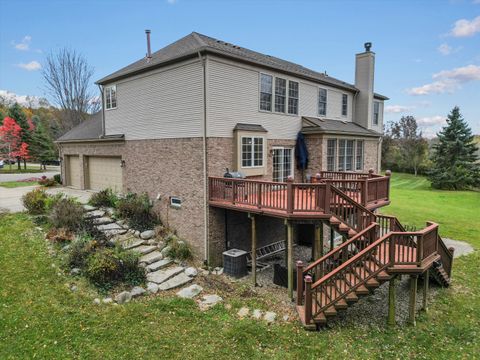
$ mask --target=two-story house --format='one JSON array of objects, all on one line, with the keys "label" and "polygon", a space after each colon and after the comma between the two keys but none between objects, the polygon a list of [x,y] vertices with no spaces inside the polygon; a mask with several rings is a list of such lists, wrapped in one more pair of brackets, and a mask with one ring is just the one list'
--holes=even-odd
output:
[{"label": "two-story house", "polygon": [[[247,214],[209,205],[209,177],[222,177],[227,168],[242,173],[249,179],[260,179],[283,183],[291,176],[298,182],[305,181],[305,174],[315,175],[319,171],[380,171],[384,101],[389,98],[374,92],[374,72],[375,54],[370,49],[371,44],[365,44],[365,51],[356,55],[355,83],[351,84],[284,60],[194,32],[175,42],[99,80],[103,96],[103,110],[59,139],[64,184],[75,188],[99,190],[108,187],[124,192],[148,193],[163,221],[175,229],[192,244],[198,257],[211,261],[218,260],[223,250],[233,246],[242,248],[242,239],[248,238]],[[275,217],[264,217],[258,220],[259,243],[285,238],[284,220]],[[297,168],[295,152],[296,141],[299,131],[304,135],[309,160],[307,169],[301,173]]]}]

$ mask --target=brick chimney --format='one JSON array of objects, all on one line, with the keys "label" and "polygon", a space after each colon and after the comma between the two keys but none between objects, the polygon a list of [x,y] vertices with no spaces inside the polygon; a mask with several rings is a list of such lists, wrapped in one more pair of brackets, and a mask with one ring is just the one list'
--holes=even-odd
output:
[{"label": "brick chimney", "polygon": [[370,50],[372,45],[370,42],[364,43],[365,51],[356,55],[355,78],[355,85],[360,91],[356,97],[355,112],[355,117],[353,121],[366,128],[371,128],[373,112],[374,80],[375,53]]}]

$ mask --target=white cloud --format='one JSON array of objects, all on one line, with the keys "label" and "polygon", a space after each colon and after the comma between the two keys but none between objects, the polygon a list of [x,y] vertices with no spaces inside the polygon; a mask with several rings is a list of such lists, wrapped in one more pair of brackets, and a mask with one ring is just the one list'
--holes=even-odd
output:
[{"label": "white cloud", "polygon": [[11,92],[7,90],[0,90],[0,98],[7,104],[12,104],[16,102],[21,105],[28,106],[32,106],[32,108],[37,108],[42,105],[46,105],[46,99],[37,96],[19,95],[15,93]]},{"label": "white cloud", "polygon": [[415,107],[411,106],[395,105],[394,105],[389,105],[385,107],[385,112],[388,113],[404,113],[410,111]]},{"label": "white cloud", "polygon": [[426,125],[424,126],[433,125],[437,125],[442,124],[444,123],[446,118],[443,116],[438,115],[434,116],[426,117],[421,117],[417,119],[417,124],[420,125]]},{"label": "white cloud", "polygon": [[434,93],[451,93],[458,89],[463,83],[480,80],[480,66],[472,65],[456,68],[452,70],[445,70],[435,74],[432,77],[435,81],[431,83],[409,89],[408,93],[412,95],[426,95]]},{"label": "white cloud", "polygon": [[28,63],[22,63],[16,64],[16,66],[26,70],[29,71],[34,71],[38,70],[42,68],[41,64],[37,61],[32,61]]},{"label": "white cloud", "polygon": [[26,35],[21,41],[20,43],[12,42],[12,43],[17,50],[26,51],[28,51],[30,46],[30,44],[32,37],[28,35]]},{"label": "white cloud", "polygon": [[452,47],[445,43],[442,43],[437,49],[441,54],[446,56],[447,55],[451,54],[453,50]]},{"label": "white cloud", "polygon": [[456,21],[450,33],[450,35],[454,36],[455,37],[469,37],[474,35],[475,33],[480,32],[480,16],[477,16],[477,17],[471,20],[463,19]]}]

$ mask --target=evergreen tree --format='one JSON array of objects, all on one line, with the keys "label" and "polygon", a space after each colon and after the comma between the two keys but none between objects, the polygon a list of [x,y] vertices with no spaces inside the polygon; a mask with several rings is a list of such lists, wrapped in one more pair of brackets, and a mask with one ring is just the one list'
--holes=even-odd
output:
[{"label": "evergreen tree", "polygon": [[474,137],[471,130],[461,115],[458,107],[456,105],[447,118],[447,125],[437,134],[439,141],[433,148],[434,152],[432,157],[433,167],[429,175],[433,188],[455,190],[466,189],[480,186],[480,167],[476,153],[477,148],[473,141]]},{"label": "evergreen tree", "polygon": [[40,162],[40,166],[45,168],[45,163],[56,158],[56,152],[55,147],[45,128],[44,124],[42,122],[38,122],[32,136],[32,140],[29,148],[30,154],[34,159]]}]

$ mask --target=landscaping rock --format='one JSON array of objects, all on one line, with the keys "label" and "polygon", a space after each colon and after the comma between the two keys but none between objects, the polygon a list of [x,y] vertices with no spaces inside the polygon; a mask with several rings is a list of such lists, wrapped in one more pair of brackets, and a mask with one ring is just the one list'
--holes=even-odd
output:
[{"label": "landscaping rock", "polygon": [[189,267],[185,269],[185,274],[190,277],[194,277],[197,276],[198,272],[196,268],[192,267]]},{"label": "landscaping rock", "polygon": [[138,252],[142,255],[145,255],[150,253],[156,250],[157,249],[156,246],[152,246],[142,245],[143,246],[136,247],[134,250]]},{"label": "landscaping rock", "polygon": [[215,269],[214,267],[213,274],[218,275],[222,275],[223,273],[223,268],[217,267]]},{"label": "landscaping rock", "polygon": [[66,252],[70,250],[71,246],[72,245],[66,244],[68,245],[63,246],[61,250],[63,251],[61,252]]},{"label": "landscaping rock", "polygon": [[268,323],[272,323],[276,321],[275,320],[277,315],[275,312],[266,312],[264,316],[264,320],[268,322]]},{"label": "landscaping rock", "polygon": [[105,298],[101,301],[105,304],[108,304],[113,302],[113,299],[110,297],[106,297],[108,298]]},{"label": "landscaping rock", "polygon": [[151,240],[146,240],[146,243],[149,245],[156,245],[156,240],[154,239],[149,239]]},{"label": "landscaping rock", "polygon": [[167,245],[167,246],[164,247],[161,251],[162,255],[164,255],[164,257],[168,255],[166,254],[170,251],[171,247]]},{"label": "landscaping rock", "polygon": [[141,238],[145,240],[151,239],[151,238],[155,236],[155,231],[153,230],[147,230],[143,232],[140,235]]},{"label": "landscaping rock", "polygon": [[106,213],[110,215],[111,216],[113,216],[115,212],[115,209],[108,207],[110,208],[107,208],[105,209]]},{"label": "landscaping rock", "polygon": [[286,322],[288,322],[290,318],[289,315],[284,315],[283,317],[283,321]]},{"label": "landscaping rock", "polygon": [[196,284],[193,284],[189,286],[185,288],[184,288],[177,292],[177,296],[181,297],[182,298],[186,298],[191,299],[198,295],[203,289],[202,287]]},{"label": "landscaping rock", "polygon": [[215,294],[211,295],[205,295],[199,303],[200,310],[204,311],[209,309],[214,306],[220,302],[224,301],[223,300],[221,297]]},{"label": "landscaping rock", "polygon": [[75,276],[80,274],[81,273],[81,269],[79,268],[72,268],[70,272],[70,275]]},{"label": "landscaping rock", "polygon": [[241,318],[247,317],[248,316],[250,311],[248,307],[242,307],[242,309],[241,307],[237,313],[237,315]]},{"label": "landscaping rock", "polygon": [[134,238],[131,238],[124,241],[121,246],[126,250],[133,249],[143,244],[144,242],[143,240]]},{"label": "landscaping rock", "polygon": [[72,285],[71,284],[70,289],[72,292],[76,292],[78,289],[79,288],[75,285]]},{"label": "landscaping rock", "polygon": [[100,305],[101,303],[100,299],[98,298],[96,298],[93,300],[94,304]]},{"label": "landscaping rock", "polygon": [[92,211],[97,210],[97,207],[86,204],[87,205],[83,205],[83,209],[88,212]]},{"label": "landscaping rock", "polygon": [[107,217],[98,217],[100,218],[95,218],[92,220],[93,224],[98,225],[102,225],[109,224],[113,223],[113,220],[111,218]]},{"label": "landscaping rock", "polygon": [[124,233],[127,231],[125,230],[117,224],[115,223],[109,223],[111,224],[106,224],[97,226],[97,229],[101,231],[114,230],[124,230]]},{"label": "landscaping rock", "polygon": [[155,283],[160,284],[164,282],[170,278],[182,272],[183,272],[184,268],[182,267],[174,267],[164,270],[160,270],[147,274],[147,280]]},{"label": "landscaping rock", "polygon": [[158,285],[154,283],[150,282],[147,285],[147,291],[152,294],[156,294],[159,290]]},{"label": "landscaping rock", "polygon": [[146,291],[146,290],[139,286],[135,286],[130,292],[131,296],[134,297],[140,296],[144,294]]},{"label": "landscaping rock", "polygon": [[151,265],[146,266],[147,273],[148,272],[153,272],[163,268],[171,264],[172,262],[172,260],[167,258],[168,259],[163,259],[150,264]]},{"label": "landscaping rock", "polygon": [[134,234],[136,237],[140,237],[140,231],[136,230],[134,233]]},{"label": "landscaping rock", "polygon": [[139,260],[140,263],[144,263],[149,264],[156,262],[163,259],[163,254],[162,256],[161,252],[155,250],[155,251],[152,252],[147,254],[147,255],[142,256]]},{"label": "landscaping rock", "polygon": [[84,214],[84,218],[89,219],[97,218],[102,217],[105,215],[105,211],[101,210],[93,210],[95,211],[91,211]]},{"label": "landscaping rock", "polygon": [[115,301],[119,304],[127,303],[128,302],[132,299],[132,295],[131,293],[127,291],[124,291],[120,293],[115,297]]},{"label": "landscaping rock", "polygon": [[193,280],[192,278],[188,276],[183,272],[182,272],[177,275],[164,282],[159,285],[159,290],[168,290],[176,288],[184,285]]},{"label": "landscaping rock", "polygon": [[108,230],[104,231],[105,236],[108,238],[115,237],[113,236],[125,234],[127,230],[123,229],[115,229],[113,230]]},{"label": "landscaping rock", "polygon": [[253,312],[252,317],[253,315],[253,318],[257,319],[261,319],[262,317],[262,311],[258,309],[255,309]]}]

